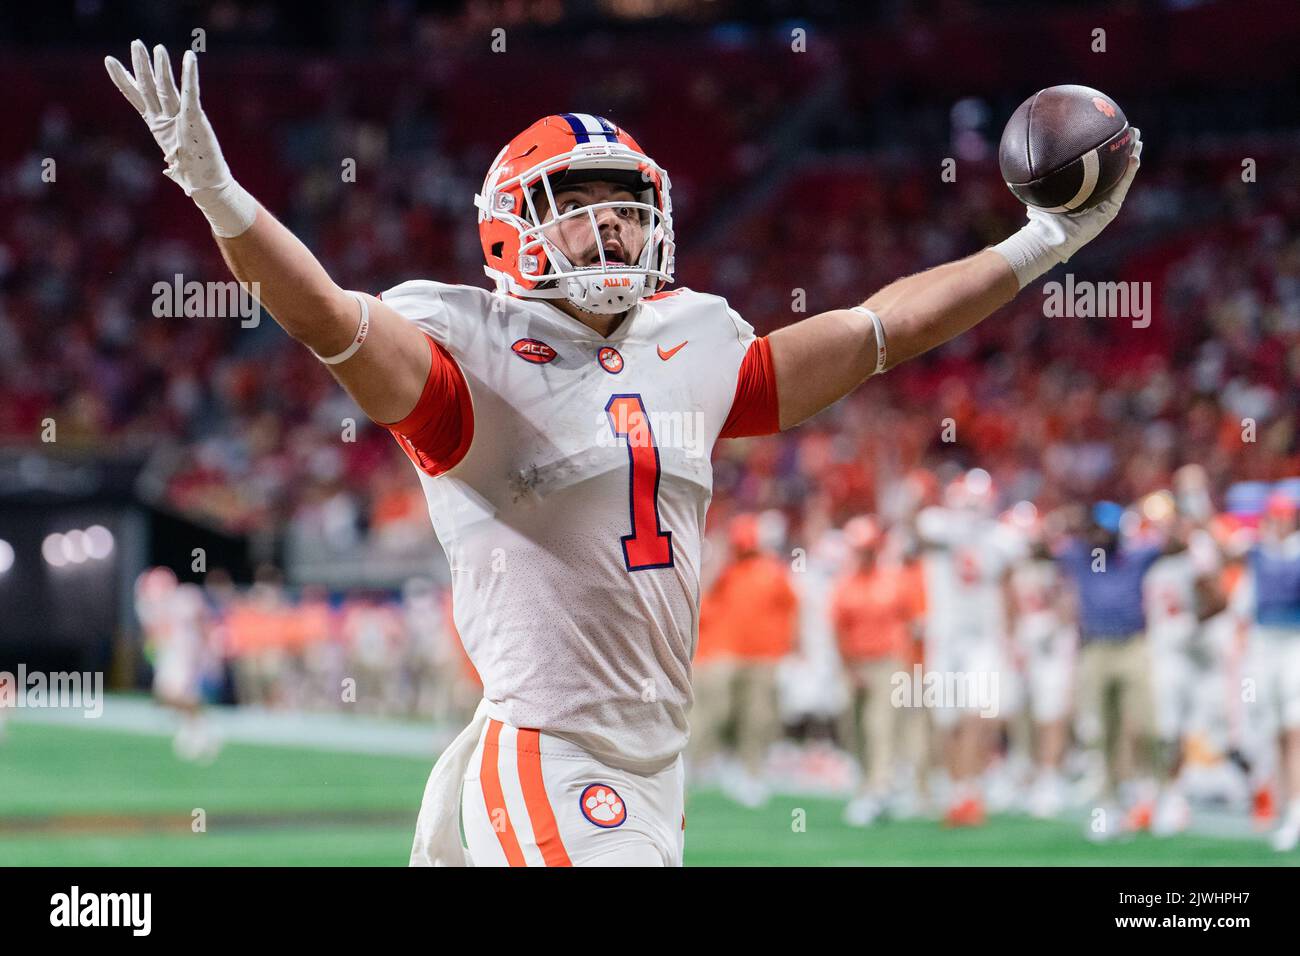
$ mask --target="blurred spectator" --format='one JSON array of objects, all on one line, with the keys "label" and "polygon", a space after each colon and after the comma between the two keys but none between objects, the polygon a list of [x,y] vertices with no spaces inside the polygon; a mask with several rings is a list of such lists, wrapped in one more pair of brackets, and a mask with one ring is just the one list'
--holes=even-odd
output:
[{"label": "blurred spectator", "polygon": [[[875,519],[860,515],[846,524],[844,534],[855,555],[852,569],[837,585],[831,601],[831,614],[842,659],[852,687],[852,701],[846,712],[845,741],[856,739],[863,777],[855,798],[846,810],[846,821],[862,827],[872,822],[883,810],[891,786],[898,729],[896,719],[902,712],[892,694],[898,673],[912,679],[902,666],[914,638],[919,635],[923,608],[921,587],[901,564],[881,560],[883,535]],[[852,718],[858,715],[855,728]]]},{"label": "blurred spectator", "polygon": [[732,520],[729,531],[732,559],[715,580],[709,596],[710,611],[726,622],[730,648],[734,654],[734,675],[729,685],[727,710],[734,717],[736,745],[743,775],[736,780],[737,792],[747,803],[758,804],[767,798],[762,782],[768,750],[776,740],[780,726],[776,683],[778,663],[794,649],[797,597],[791,585],[788,566],[761,544],[759,516],[743,513]]}]

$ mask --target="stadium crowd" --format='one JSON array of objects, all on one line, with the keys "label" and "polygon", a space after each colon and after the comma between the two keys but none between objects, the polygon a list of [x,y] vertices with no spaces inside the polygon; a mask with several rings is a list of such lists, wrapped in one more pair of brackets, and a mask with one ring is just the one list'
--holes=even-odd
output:
[{"label": "stadium crowd", "polygon": [[[1297,159],[1287,140],[1186,138],[1154,155],[1126,212],[1140,247],[1110,248],[1106,278],[1151,282],[1149,327],[1135,328],[1112,317],[1044,317],[1042,296],[1032,289],[975,332],[861,390],[813,425],[760,448],[723,447],[719,498],[750,508],[795,506],[817,484],[847,511],[861,510],[881,466],[905,470],[957,448],[1017,496],[1141,495],[1170,454],[1204,463],[1215,481],[1288,475],[1297,336]],[[237,533],[296,526],[299,536],[327,550],[345,550],[370,529],[406,548],[400,525],[420,508],[409,469],[385,432],[368,424],[313,359],[265,320],[251,330],[232,317],[170,318],[155,314],[156,282],[228,278],[218,254],[184,200],[161,178],[110,84],[88,71],[73,102],[34,89],[15,99],[13,123],[36,130],[25,153],[0,148],[0,442],[36,444],[46,419],[57,421],[61,447],[152,455],[153,487],[167,505]],[[698,36],[688,45],[663,42],[652,59],[591,90],[583,77],[529,69],[531,53],[513,53],[515,68],[536,76],[535,98],[562,103],[593,97],[636,133],[672,173],[680,247],[678,284],[722,294],[760,331],[855,300],[894,278],[1003,238],[1024,214],[997,176],[988,105],[943,112],[917,106],[907,146],[837,155],[863,132],[830,125],[778,182],[743,190],[779,151],[779,120],[821,92],[826,77],[844,68],[834,49],[792,58],[777,79],[765,65],[772,50]],[[481,257],[470,200],[503,134],[534,119],[532,103],[506,100],[490,125],[469,116],[483,64],[460,54],[423,67],[418,85],[397,63],[370,68],[358,84],[355,64],[292,57],[270,64],[245,56],[213,60],[206,88],[240,90],[234,101],[212,94],[211,110],[241,178],[313,248],[340,284],[376,292],[414,276],[482,285]],[[957,423],[956,445],[937,449],[938,419]],[[1232,439],[1246,416],[1260,423],[1252,446]],[[955,183],[938,175],[946,155],[961,157]],[[1241,155],[1259,164],[1258,182],[1243,182]],[[356,160],[355,182],[342,175],[338,157]],[[605,64],[618,50],[600,46],[589,54]],[[14,83],[40,81],[15,67]],[[665,113],[648,89],[675,103]]]}]

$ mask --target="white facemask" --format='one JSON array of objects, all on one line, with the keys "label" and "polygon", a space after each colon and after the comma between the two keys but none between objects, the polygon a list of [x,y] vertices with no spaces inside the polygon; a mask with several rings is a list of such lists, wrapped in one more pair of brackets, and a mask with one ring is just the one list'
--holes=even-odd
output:
[{"label": "white facemask", "polygon": [[627,311],[642,298],[646,288],[646,274],[621,272],[595,266],[585,268],[575,268],[559,250],[553,248],[550,254],[560,272],[574,271],[578,274],[558,280],[565,298],[578,308],[598,315],[614,315]]}]

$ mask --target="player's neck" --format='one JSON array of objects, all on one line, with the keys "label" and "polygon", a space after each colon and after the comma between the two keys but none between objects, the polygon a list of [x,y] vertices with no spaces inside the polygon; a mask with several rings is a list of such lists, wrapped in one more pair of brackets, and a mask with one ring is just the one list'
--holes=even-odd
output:
[{"label": "player's neck", "polygon": [[580,322],[601,336],[607,338],[616,331],[628,315],[627,311],[614,315],[600,315],[582,310],[565,299],[550,299],[550,303],[571,317]]}]

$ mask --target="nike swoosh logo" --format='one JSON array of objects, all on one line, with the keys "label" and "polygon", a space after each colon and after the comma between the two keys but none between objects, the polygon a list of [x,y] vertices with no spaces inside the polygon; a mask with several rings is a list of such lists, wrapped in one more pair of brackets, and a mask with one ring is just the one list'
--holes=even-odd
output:
[{"label": "nike swoosh logo", "polygon": [[684,341],[677,346],[669,350],[665,351],[661,346],[657,346],[658,355],[660,359],[666,361],[670,359],[682,348],[688,343],[688,341]]}]

